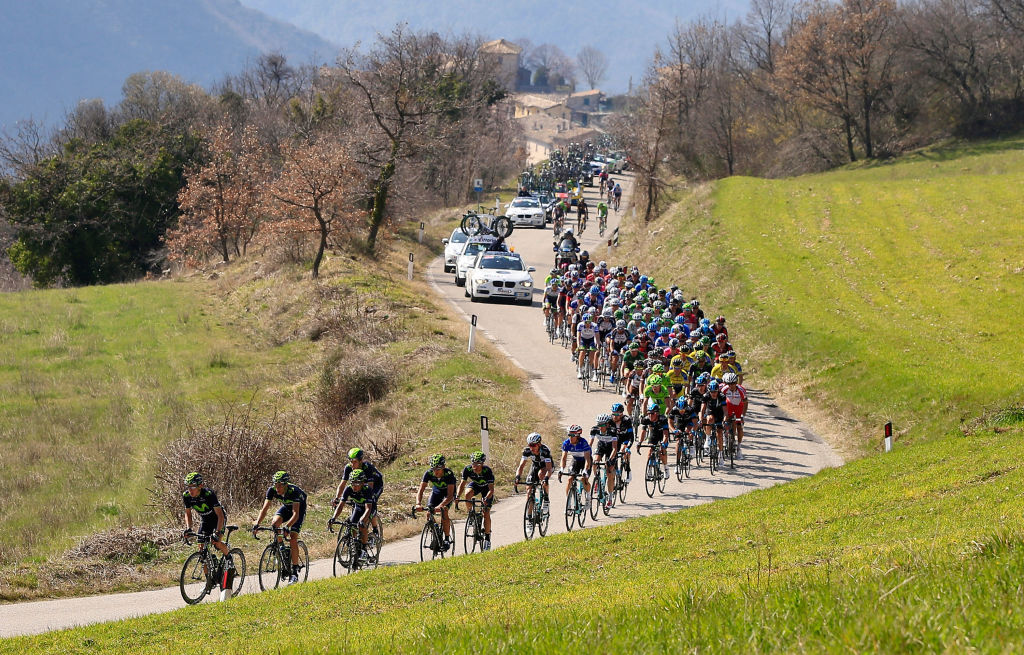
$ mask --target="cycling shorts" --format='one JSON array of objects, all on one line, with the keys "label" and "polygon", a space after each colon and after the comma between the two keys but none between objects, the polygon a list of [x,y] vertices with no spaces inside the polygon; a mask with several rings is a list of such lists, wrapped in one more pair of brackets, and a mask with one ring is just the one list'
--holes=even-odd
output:
[{"label": "cycling shorts", "polygon": [[[276,515],[282,517],[282,524],[286,522],[292,518],[293,513],[291,505],[283,505],[277,510]],[[290,530],[297,533],[301,531],[302,524],[305,516],[305,509],[300,507],[300,515],[296,522],[291,526]]]},{"label": "cycling shorts", "polygon": [[212,536],[217,541],[216,536],[218,521],[216,514],[211,512],[208,516],[201,516],[201,524],[197,534],[199,536]]},{"label": "cycling shorts", "polygon": [[447,489],[439,489],[435,487],[432,489],[430,497],[426,506],[431,509],[435,508],[443,502],[444,502],[447,497]]},{"label": "cycling shorts", "polygon": [[608,336],[611,332],[611,330],[607,330],[609,331],[599,331],[598,336],[599,334],[599,342],[604,344]]},{"label": "cycling shorts", "polygon": [[546,470],[546,466],[540,466],[533,464],[526,478],[526,483],[529,484],[540,481],[540,473],[545,470]]},{"label": "cycling shorts", "polygon": [[489,492],[488,486],[479,487],[471,484],[467,489],[484,501],[484,507],[488,509],[492,507],[494,499],[484,500],[487,495]]},{"label": "cycling shorts", "polygon": [[595,445],[595,455],[599,457],[604,456],[610,456],[613,451],[614,446],[614,442],[609,442],[597,441]]},{"label": "cycling shorts", "polygon": [[581,337],[580,339],[579,348],[586,350],[594,350],[596,349],[594,337],[589,339]]},{"label": "cycling shorts", "polygon": [[741,410],[741,406],[735,406],[727,404],[726,407],[726,416],[734,418],[738,423],[742,423],[743,415]]},{"label": "cycling shorts", "polygon": [[661,444],[665,440],[663,430],[659,429],[654,430],[649,430],[647,436],[647,443],[651,445]]},{"label": "cycling shorts", "polygon": [[[349,519],[349,523],[357,523],[362,517],[367,508],[367,504],[354,504]],[[376,515],[376,503],[368,503],[371,507],[371,512],[370,516],[371,518]]]},{"label": "cycling shorts", "polygon": [[622,350],[629,344],[627,343],[617,343],[613,340],[611,344],[611,347],[614,352],[621,354]]},{"label": "cycling shorts", "polygon": [[[707,414],[707,418],[713,419],[713,421],[716,425],[720,425],[724,421],[725,411],[724,407],[717,409],[711,409]],[[705,419],[705,423],[708,423],[707,419]]]},{"label": "cycling shorts", "polygon": [[631,446],[633,442],[635,437],[635,433],[631,432],[627,435],[620,435],[618,438],[618,443],[620,448],[620,452],[627,449]]},{"label": "cycling shorts", "polygon": [[542,306],[545,307],[552,307],[556,306],[558,300],[558,296],[550,296],[546,295],[543,297]]},{"label": "cycling shorts", "polygon": [[582,473],[584,469],[586,464],[586,459],[573,457],[572,459],[572,463],[570,468],[571,474],[577,474]]}]

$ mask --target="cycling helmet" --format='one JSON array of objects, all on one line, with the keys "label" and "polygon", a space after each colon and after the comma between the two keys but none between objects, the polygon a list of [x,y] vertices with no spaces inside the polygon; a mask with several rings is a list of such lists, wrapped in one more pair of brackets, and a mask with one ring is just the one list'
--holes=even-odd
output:
[{"label": "cycling helmet", "polygon": [[661,336],[668,337],[671,333],[670,329],[666,327],[662,327],[657,333]]},{"label": "cycling helmet", "polygon": [[679,325],[681,325],[685,324],[685,319],[681,316],[677,316],[675,319],[675,323]]},{"label": "cycling helmet", "polygon": [[628,280],[627,280],[624,285],[626,289],[631,289],[634,287],[634,283],[632,281]]},{"label": "cycling helmet", "polygon": [[659,301],[655,301],[653,305],[655,310],[659,311],[664,309],[665,305],[661,300],[657,300]]},{"label": "cycling helmet", "polygon": [[676,401],[676,406],[679,410],[683,410],[685,408],[686,402],[684,399],[680,399]]},{"label": "cycling helmet", "polygon": [[605,307],[602,311],[602,316],[609,317],[613,315],[613,309],[610,307]]},{"label": "cycling helmet", "polygon": [[630,343],[629,348],[631,350],[639,350],[640,348],[640,344],[634,341],[634,342]]},{"label": "cycling helmet", "polygon": [[566,432],[567,436],[577,436],[581,435],[583,430],[581,426],[577,424],[573,424],[567,427]]},{"label": "cycling helmet", "polygon": [[641,275],[640,280],[639,278],[640,283],[647,283],[648,281],[648,277],[644,275]]},{"label": "cycling helmet", "polygon": [[430,469],[443,468],[446,463],[446,459],[444,455],[439,454],[435,454],[430,457],[429,463]]},{"label": "cycling helmet", "polygon": [[727,372],[723,377],[723,382],[726,384],[733,384],[738,382],[738,376],[733,372]]},{"label": "cycling helmet", "polygon": [[621,403],[613,403],[611,407],[611,411],[613,414],[618,413],[624,413],[625,409],[624,405]]},{"label": "cycling helmet", "polygon": [[626,321],[622,319],[618,319],[615,324],[616,329],[625,329],[626,325]]},{"label": "cycling helmet", "polygon": [[277,471],[272,478],[274,483],[286,483],[290,481],[290,476],[288,472],[284,471]]},{"label": "cycling helmet", "polygon": [[470,460],[471,464],[483,464],[486,460],[486,455],[481,451],[474,451],[470,456]]},{"label": "cycling helmet", "polygon": [[708,391],[711,392],[718,391],[719,389],[719,384],[717,380],[711,380],[711,381],[708,385]]},{"label": "cycling helmet", "polygon": [[570,308],[575,309],[577,308],[579,304],[578,300],[572,300],[569,304]]},{"label": "cycling helmet", "polygon": [[618,306],[621,304],[621,300],[616,296],[613,295],[609,300],[610,305],[614,307]]},{"label": "cycling helmet", "polygon": [[637,321],[641,321],[644,319],[643,318],[642,314],[638,312],[634,312],[632,315],[632,320]]},{"label": "cycling helmet", "polygon": [[724,316],[723,315],[719,315],[716,320],[719,324],[720,323],[724,324],[726,320]]},{"label": "cycling helmet", "polygon": [[673,318],[672,314],[670,311],[666,310],[661,314],[661,318],[667,320],[672,320]]},{"label": "cycling helmet", "polygon": [[709,336],[705,336],[700,339],[700,341],[701,345],[705,347],[705,348],[711,344],[711,340]]},{"label": "cycling helmet", "polygon": [[537,433],[538,432],[533,432],[528,435],[526,440],[528,445],[540,444],[542,438],[541,434]]},{"label": "cycling helmet", "polygon": [[184,479],[184,484],[191,486],[197,486],[203,484],[203,478],[199,472],[193,472],[186,475]]},{"label": "cycling helmet", "polygon": [[675,290],[672,295],[673,300],[679,301],[681,302],[684,298],[683,294],[680,290]]},{"label": "cycling helmet", "polygon": [[655,413],[659,411],[658,403],[654,400],[649,400],[646,410],[649,413],[655,412]]},{"label": "cycling helmet", "polygon": [[606,426],[612,424],[612,418],[610,414],[604,413],[597,416],[597,426]]},{"label": "cycling helmet", "polygon": [[736,359],[736,352],[731,350],[726,353],[725,352],[725,357],[729,358],[730,359]]},{"label": "cycling helmet", "polygon": [[680,344],[679,340],[676,338],[672,338],[669,342],[669,346],[672,348],[678,348]]},{"label": "cycling helmet", "polygon": [[602,269],[608,268],[607,267],[607,263],[603,260],[599,262],[598,267]]},{"label": "cycling helmet", "polygon": [[550,269],[550,275],[554,276],[559,274],[559,269],[555,268],[551,268],[553,269]]},{"label": "cycling helmet", "polygon": [[349,483],[350,485],[361,484],[365,483],[367,481],[367,477],[362,469],[356,469],[350,474]]},{"label": "cycling helmet", "polygon": [[600,293],[600,287],[596,285],[592,285],[589,291],[592,294],[596,294]]},{"label": "cycling helmet", "polygon": [[663,364],[658,363],[653,365],[651,369],[653,373],[661,373],[665,372],[665,368]]},{"label": "cycling helmet", "polygon": [[726,340],[726,335],[723,333],[719,333],[716,337],[716,341],[723,342],[727,341]]},{"label": "cycling helmet", "polygon": [[565,234],[570,234],[570,236],[573,232],[573,230],[571,227],[567,227],[564,231]]},{"label": "cycling helmet", "polygon": [[580,255],[580,256],[585,258],[588,257],[589,257],[589,255],[588,251],[584,250],[583,250]]},{"label": "cycling helmet", "polygon": [[694,298],[691,302],[691,303],[694,308],[698,308],[700,305],[700,304],[699,300],[695,299]]},{"label": "cycling helmet", "polygon": [[358,447],[354,447],[348,451],[348,459],[360,459],[363,457],[364,453],[362,449]]},{"label": "cycling helmet", "polygon": [[624,311],[620,309],[619,309],[614,312],[613,316],[618,320],[624,319],[625,315]]},{"label": "cycling helmet", "polygon": [[710,319],[706,318],[702,318],[700,321],[700,325],[703,327],[710,327],[711,323]]},{"label": "cycling helmet", "polygon": [[710,374],[706,372],[699,374],[696,380],[696,384],[700,385],[707,384],[710,379]]},{"label": "cycling helmet", "polygon": [[692,352],[692,346],[688,343],[684,343],[680,346],[680,350],[685,353],[689,353]]}]

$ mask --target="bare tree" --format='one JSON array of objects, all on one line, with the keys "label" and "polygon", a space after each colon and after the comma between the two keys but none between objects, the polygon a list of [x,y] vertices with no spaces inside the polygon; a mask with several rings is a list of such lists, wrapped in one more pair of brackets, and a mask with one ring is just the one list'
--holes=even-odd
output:
[{"label": "bare tree", "polygon": [[608,67],[608,61],[603,52],[589,45],[582,47],[578,53],[576,58],[579,68],[591,89],[595,89],[606,76]]},{"label": "bare tree", "polygon": [[989,4],[995,13],[1009,26],[1019,32],[1024,33],[1024,0],[988,0]]},{"label": "bare tree", "polygon": [[546,72],[550,80],[552,75],[558,78],[565,83],[571,85],[575,84],[576,63],[556,45],[546,43],[538,46],[533,49],[528,63],[533,70],[538,71],[542,70]]}]

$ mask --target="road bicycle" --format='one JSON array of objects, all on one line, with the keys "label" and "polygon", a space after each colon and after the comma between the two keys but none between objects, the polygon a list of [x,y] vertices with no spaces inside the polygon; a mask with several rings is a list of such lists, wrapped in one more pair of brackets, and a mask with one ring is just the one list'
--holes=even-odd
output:
[{"label": "road bicycle", "polygon": [[734,417],[728,416],[725,421],[723,434],[725,438],[724,452],[724,456],[729,462],[730,468],[735,469],[735,459],[737,443],[736,442],[736,423]]},{"label": "road bicycle", "polygon": [[584,391],[589,392],[591,385],[591,381],[594,371],[591,359],[590,353],[592,349],[588,349],[584,351],[582,368],[581,369],[582,377],[581,381],[583,386]]},{"label": "road bicycle", "polygon": [[[436,508],[432,509],[425,509],[426,519],[425,524],[421,534],[420,547],[421,562],[429,559],[443,558],[450,551],[453,557],[455,553],[455,524],[451,522],[452,536],[451,540],[447,541],[441,523],[435,519]],[[416,518],[417,507],[412,509],[412,518]]]},{"label": "road bicycle", "polygon": [[490,549],[486,541],[486,534],[484,528],[484,518],[482,510],[485,503],[480,499],[474,498],[469,500],[461,499],[455,499],[456,508],[459,503],[470,505],[464,527],[464,552],[468,554],[475,552],[479,548],[480,552]]},{"label": "road bicycle", "polygon": [[[614,490],[618,497],[618,502],[625,502],[629,483],[627,482],[625,468],[625,463],[623,457],[622,448],[616,456],[614,460],[615,484]],[[613,498],[613,504],[615,502]]]},{"label": "road bicycle", "polygon": [[[645,489],[649,498],[653,498],[655,490],[664,493],[668,476],[663,469],[660,460],[660,452],[667,449],[667,443],[661,442],[660,444],[654,445],[647,445],[649,452],[645,467]],[[646,446],[642,444],[638,446],[638,453]]]},{"label": "road bicycle", "polygon": [[709,470],[713,476],[719,467],[719,459],[720,455],[718,445],[717,431],[721,424],[715,423],[712,427],[711,433],[707,440],[709,444],[707,457]]},{"label": "road bicycle", "polygon": [[599,236],[603,237],[604,234],[607,228],[607,215],[602,213],[599,217]]},{"label": "road bicycle", "polygon": [[[227,582],[224,577],[232,578],[228,571],[233,568],[234,572],[231,587],[233,596],[241,593],[246,571],[246,560],[243,552],[240,548],[229,549],[229,555],[231,559],[229,566],[226,556],[211,551],[211,536],[194,533],[190,531],[185,534],[184,540],[186,544],[192,544],[191,537],[195,538],[199,545],[199,549],[187,558],[182,568],[179,580],[179,586],[182,597],[187,604],[192,605],[201,602],[214,587]],[[235,525],[226,526],[224,544],[229,547],[230,534],[239,528]]]},{"label": "road bicycle", "polygon": [[621,195],[614,195],[613,199],[611,203],[615,211],[618,212],[620,208],[621,199]]},{"label": "road bicycle", "polygon": [[373,526],[369,529],[365,546],[361,542],[358,523],[347,520],[341,521],[332,518],[328,523],[329,532],[334,533],[333,525],[343,526],[339,529],[333,561],[333,574],[336,578],[344,571],[351,573],[359,569],[372,569],[377,567],[379,563],[379,556],[383,541],[382,535],[377,527]]},{"label": "road bicycle", "polygon": [[[258,578],[261,591],[277,588],[283,580],[289,579],[294,571],[291,560],[291,546],[285,538],[291,531],[287,528],[257,527],[254,531],[253,538],[260,540],[254,532],[274,532],[273,538],[263,551],[259,561]],[[308,579],[309,565],[309,555],[307,545],[301,540],[297,540],[299,572],[294,572],[300,576],[299,582],[304,582]]]},{"label": "road bicycle", "polygon": [[[609,515],[611,502],[607,489],[607,474],[605,462],[594,462],[594,476],[591,484],[590,503],[590,514],[592,519],[596,521],[599,512],[603,512],[605,516]],[[614,499],[614,491],[611,498]]]},{"label": "road bicycle", "polygon": [[[574,523],[583,529],[592,492],[592,486],[590,493],[585,493],[583,479],[589,474],[581,471],[577,473],[564,473],[570,480],[570,488],[566,498],[565,515],[565,520],[567,531],[572,531]],[[558,475],[560,483],[564,472],[560,471]]]},{"label": "road bicycle", "polygon": [[548,336],[550,343],[554,343],[556,336],[556,327],[555,312],[554,308],[547,308],[545,319],[545,330]]},{"label": "road bicycle", "polygon": [[584,213],[577,216],[577,228],[578,234],[582,234],[586,228],[588,217],[588,213]]},{"label": "road bicycle", "polygon": [[693,462],[692,452],[691,435],[684,431],[677,439],[677,446],[675,468],[676,478],[680,483],[686,478],[690,477],[691,466]]},{"label": "road bicycle", "polygon": [[[550,509],[548,499],[540,482],[532,478],[527,481],[528,488],[526,502],[524,506],[523,524],[525,540],[531,540],[536,531],[542,536],[546,536],[550,517]],[[513,482],[514,493],[518,493],[518,483]]]}]

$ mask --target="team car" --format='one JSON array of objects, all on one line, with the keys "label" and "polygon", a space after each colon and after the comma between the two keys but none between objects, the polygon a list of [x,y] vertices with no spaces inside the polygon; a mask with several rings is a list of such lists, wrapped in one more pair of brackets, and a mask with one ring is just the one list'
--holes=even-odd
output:
[{"label": "team car", "polygon": [[537,198],[528,196],[521,196],[513,199],[506,207],[506,214],[514,226],[518,226],[522,225],[535,227],[544,228],[546,223],[545,216],[545,209]]},{"label": "team car", "polygon": [[531,273],[535,271],[535,267],[527,267],[517,253],[493,251],[481,251],[468,269],[465,291],[467,296],[474,302],[486,298],[500,298],[511,299],[524,304],[532,304],[533,284]]},{"label": "team car", "polygon": [[494,248],[498,248],[497,252],[506,252],[509,250],[503,241],[500,246],[496,246],[497,237],[491,236],[476,236],[468,238],[456,260],[455,269],[455,282],[456,286],[465,286],[467,279],[467,271],[473,264],[476,258],[479,253]]},{"label": "team car", "polygon": [[457,259],[469,237],[458,227],[456,227],[449,238],[442,239],[442,243],[445,245],[444,254],[444,273],[455,273],[456,263]]}]

